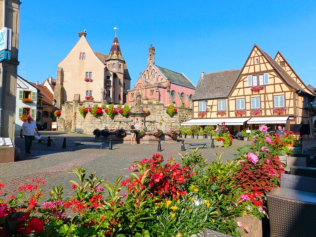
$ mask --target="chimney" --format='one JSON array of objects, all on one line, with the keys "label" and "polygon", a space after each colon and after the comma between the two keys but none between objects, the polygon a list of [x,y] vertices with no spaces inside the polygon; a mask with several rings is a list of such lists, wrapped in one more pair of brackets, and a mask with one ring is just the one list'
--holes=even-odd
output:
[{"label": "chimney", "polygon": [[148,61],[148,66],[150,63],[154,65],[155,63],[155,47],[152,45],[151,44],[149,48]]},{"label": "chimney", "polygon": [[200,78],[203,80],[204,78],[204,70],[202,70]]},{"label": "chimney", "polygon": [[40,84],[38,83],[40,82],[36,81],[36,85]]},{"label": "chimney", "polygon": [[86,30],[82,31],[84,32],[79,32],[78,35],[81,39],[82,36],[86,37],[87,33],[86,34]]}]

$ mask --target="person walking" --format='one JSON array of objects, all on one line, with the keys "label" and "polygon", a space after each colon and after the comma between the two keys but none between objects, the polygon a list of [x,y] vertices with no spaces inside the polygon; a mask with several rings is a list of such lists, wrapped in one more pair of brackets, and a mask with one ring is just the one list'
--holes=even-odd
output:
[{"label": "person walking", "polygon": [[136,143],[136,133],[135,122],[132,122],[132,124],[130,128],[131,134],[131,144],[133,144],[133,140],[135,145]]},{"label": "person walking", "polygon": [[32,142],[34,139],[34,129],[37,133],[39,137],[40,135],[40,134],[38,130],[34,121],[31,120],[33,119],[29,116],[27,120],[27,121],[24,122],[20,131],[20,137],[23,138],[22,134],[24,134],[25,142],[25,148],[26,154],[30,154],[31,153],[30,151],[32,146]]},{"label": "person walking", "polygon": [[284,128],[283,130],[281,125],[278,125],[276,132],[279,136],[284,136]]},{"label": "person walking", "polygon": [[215,131],[214,129],[215,133],[215,134],[219,134],[221,131],[221,125],[219,124],[217,124],[216,127]]}]

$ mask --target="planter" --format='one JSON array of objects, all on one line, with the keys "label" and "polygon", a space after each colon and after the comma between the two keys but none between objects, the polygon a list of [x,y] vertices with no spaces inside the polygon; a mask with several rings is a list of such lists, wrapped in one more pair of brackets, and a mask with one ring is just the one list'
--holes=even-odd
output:
[{"label": "planter", "polygon": [[301,151],[301,147],[289,147],[287,148],[293,152],[298,153],[302,152]]},{"label": "planter", "polygon": [[191,139],[192,139],[192,135],[186,135],[186,138]]},{"label": "planter", "polygon": [[204,139],[204,136],[198,136],[198,139]]},{"label": "planter", "polygon": [[207,136],[207,139],[211,140],[211,136]]},{"label": "planter", "polygon": [[244,139],[243,137],[244,141],[248,141],[248,137],[244,137]]},{"label": "planter", "polygon": [[224,147],[224,143],[225,142],[221,141],[214,140],[214,143],[215,147]]},{"label": "planter", "polygon": [[287,156],[286,155],[284,156],[279,156],[280,161],[285,164],[286,167],[287,163]]}]

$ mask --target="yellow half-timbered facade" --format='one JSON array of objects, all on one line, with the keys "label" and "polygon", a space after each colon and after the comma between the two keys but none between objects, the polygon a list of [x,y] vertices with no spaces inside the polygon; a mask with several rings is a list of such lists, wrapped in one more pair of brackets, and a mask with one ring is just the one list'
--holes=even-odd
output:
[{"label": "yellow half-timbered facade", "polygon": [[[217,123],[221,121],[229,121],[227,125],[240,125],[240,129],[243,127],[251,127],[251,124],[282,124],[289,129],[291,124],[312,124],[310,110],[311,102],[315,96],[314,92],[308,88],[279,51],[274,59],[255,44],[242,68],[243,69],[229,70],[212,73],[205,73],[202,71],[193,99],[193,124],[198,124],[205,125]],[[189,123],[186,125],[193,125]]]}]

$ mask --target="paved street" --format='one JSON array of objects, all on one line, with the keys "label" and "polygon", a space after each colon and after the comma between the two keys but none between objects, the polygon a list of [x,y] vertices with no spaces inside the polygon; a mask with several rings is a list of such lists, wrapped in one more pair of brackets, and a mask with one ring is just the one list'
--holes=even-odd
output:
[{"label": "paved street", "polygon": [[[72,192],[69,180],[76,179],[74,175],[71,171],[73,166],[88,168],[88,173],[96,171],[100,178],[106,178],[108,183],[113,183],[116,178],[121,175],[126,177],[130,174],[128,167],[135,161],[145,158],[150,158],[152,154],[157,153],[157,144],[144,144],[140,145],[120,144],[114,144],[112,151],[106,148],[102,149],[87,147],[74,150],[74,141],[93,141],[94,137],[89,135],[77,134],[65,134],[57,132],[41,132],[44,137],[50,136],[57,139],[56,144],[49,147],[45,144],[40,144],[34,141],[31,155],[25,156],[24,149],[24,140],[16,137],[16,144],[21,150],[21,156],[22,160],[14,163],[0,164],[0,183],[6,183],[6,192],[15,193],[19,186],[29,183],[35,178],[40,178],[45,180],[46,184],[43,188],[46,194],[51,186],[65,184],[65,195],[67,196]],[[233,146],[226,148],[217,148],[213,149],[209,146],[199,150],[208,161],[213,161],[215,157],[214,153],[219,153],[224,152],[223,158],[232,160],[237,146],[251,143],[234,139]],[[163,152],[160,152],[166,159],[172,156],[178,161],[182,161],[178,153],[184,154],[193,150],[187,150],[181,153],[181,142],[176,143],[162,143]],[[62,149],[63,138],[66,138],[67,144],[67,149]],[[186,142],[193,141],[195,142],[203,140],[186,140]],[[308,140],[309,144],[315,144],[312,140]],[[205,140],[205,142],[210,142],[210,140]],[[44,196],[48,197],[48,193]]]}]

